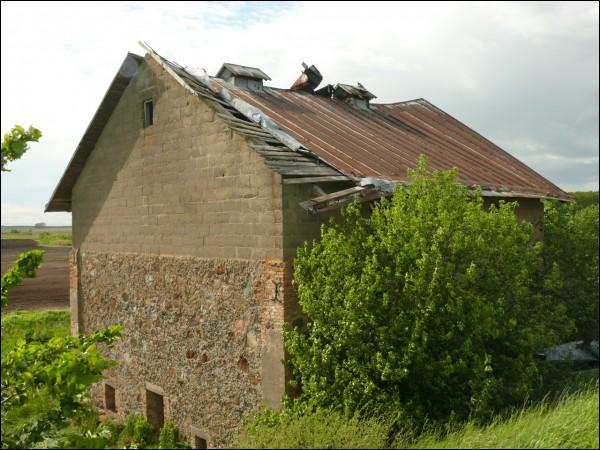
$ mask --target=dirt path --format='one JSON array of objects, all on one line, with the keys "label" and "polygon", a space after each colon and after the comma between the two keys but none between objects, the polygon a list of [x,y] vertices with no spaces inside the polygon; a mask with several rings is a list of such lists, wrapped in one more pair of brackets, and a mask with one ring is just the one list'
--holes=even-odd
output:
[{"label": "dirt path", "polygon": [[45,253],[42,265],[38,272],[37,277],[33,279],[26,279],[23,284],[13,289],[9,295],[9,306],[1,310],[5,312],[20,310],[43,309],[56,308],[67,308],[69,304],[69,286],[68,255],[71,247],[40,247],[34,240],[18,239],[13,240],[1,240],[1,272],[3,273],[10,267],[22,252],[36,248],[43,249]]}]

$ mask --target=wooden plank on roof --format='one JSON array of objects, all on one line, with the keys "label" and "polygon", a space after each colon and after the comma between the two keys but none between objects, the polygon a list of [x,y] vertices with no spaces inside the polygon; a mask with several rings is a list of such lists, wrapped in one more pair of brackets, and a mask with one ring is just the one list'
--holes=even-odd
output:
[{"label": "wooden plank on roof", "polygon": [[296,176],[300,176],[339,175],[339,173],[333,169],[323,166],[309,167],[305,167],[297,168],[292,166],[290,167],[282,167],[278,168],[272,167],[272,169],[284,175]]},{"label": "wooden plank on roof", "polygon": [[268,133],[260,131],[254,131],[244,128],[232,125],[231,127],[232,129],[244,134],[252,136],[268,138],[272,138],[272,135]]},{"label": "wooden plank on roof", "polygon": [[310,177],[288,178],[284,179],[283,182],[285,184],[299,184],[312,183],[333,182],[337,182],[352,181],[348,177],[341,175],[336,175],[332,176],[326,176]]},{"label": "wooden plank on roof", "polygon": [[310,156],[306,156],[300,153],[289,151],[272,151],[260,150],[256,150],[256,152],[262,156],[267,157],[271,159],[274,157],[297,157],[306,159],[307,158],[312,158]]},{"label": "wooden plank on roof", "polygon": [[267,160],[277,162],[282,162],[286,161],[293,162],[318,162],[315,159],[297,154],[293,154],[289,155],[290,154],[276,155],[266,155],[259,153],[261,156]]},{"label": "wooden plank on roof", "polygon": [[217,115],[227,120],[246,125],[250,125],[252,124],[260,128],[260,126],[254,122],[253,122],[248,119],[244,120],[234,116],[230,114],[217,113]]},{"label": "wooden plank on roof", "polygon": [[291,150],[287,147],[282,145],[278,146],[261,144],[250,144],[250,146],[257,150],[276,151],[287,152]]},{"label": "wooden plank on roof", "polygon": [[253,125],[249,123],[247,124],[243,124],[231,121],[227,119],[223,119],[229,126],[234,127],[237,129],[241,128],[248,131],[260,133],[265,133],[261,127],[256,125]]},{"label": "wooden plank on roof", "polygon": [[363,186],[353,186],[353,187],[314,198],[308,201],[315,203],[319,203],[328,201],[343,197],[351,194],[359,192],[365,189]]},{"label": "wooden plank on roof", "polygon": [[279,160],[275,160],[265,159],[265,163],[271,167],[276,168],[283,168],[306,167],[325,167],[309,160],[305,161],[297,161]]}]

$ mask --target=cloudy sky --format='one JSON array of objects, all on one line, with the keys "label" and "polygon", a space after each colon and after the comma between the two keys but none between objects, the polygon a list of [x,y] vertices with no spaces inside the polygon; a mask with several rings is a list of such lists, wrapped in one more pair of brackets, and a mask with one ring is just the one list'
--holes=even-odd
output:
[{"label": "cloudy sky", "polygon": [[127,51],[143,54],[137,42],[144,39],[161,54],[184,65],[204,68],[213,75],[224,61],[259,67],[272,77],[271,86],[289,87],[301,72],[301,61],[316,65],[324,76],[324,83],[363,83],[382,103],[424,97],[504,148],[565,190],[598,190],[599,104],[599,10],[597,2],[529,3],[324,3],[279,2],[99,3],[1,2],[1,131],[8,131],[15,123],[39,127],[45,135],[21,160],[11,164],[12,173],[2,173],[2,224],[71,224],[67,213],[42,214],[45,205]]}]

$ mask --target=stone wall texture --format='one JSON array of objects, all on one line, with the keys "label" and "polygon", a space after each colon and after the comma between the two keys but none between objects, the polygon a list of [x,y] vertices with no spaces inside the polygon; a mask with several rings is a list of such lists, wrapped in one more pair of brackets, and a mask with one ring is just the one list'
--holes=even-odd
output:
[{"label": "stone wall texture", "polygon": [[[244,415],[253,410],[263,401],[276,408],[281,397],[283,373],[280,329],[283,323],[283,292],[279,287],[283,280],[283,265],[279,260],[263,261],[212,259],[193,257],[82,252],[78,255],[80,331],[87,333],[110,324],[123,325],[123,336],[113,349],[107,350],[108,355],[118,361],[118,366],[107,371],[107,381],[115,388],[117,414],[123,416],[136,412],[146,412],[146,388],[164,395],[165,417],[179,426],[184,437],[191,438],[190,429],[201,429],[210,446],[223,447],[230,445]],[[103,407],[103,386],[100,382],[93,390],[93,398],[98,406]]]}]

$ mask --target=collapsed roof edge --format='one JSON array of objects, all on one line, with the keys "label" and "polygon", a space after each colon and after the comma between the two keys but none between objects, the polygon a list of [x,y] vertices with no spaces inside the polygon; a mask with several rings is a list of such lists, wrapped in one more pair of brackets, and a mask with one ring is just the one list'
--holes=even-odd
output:
[{"label": "collapsed roof edge", "polygon": [[[216,85],[204,71],[191,70],[181,67],[187,73],[192,76],[209,89],[222,100],[230,104],[243,115],[266,131],[282,143],[291,150],[306,153],[313,153],[290,135],[279,128],[273,119],[258,108],[232,95],[228,89]],[[140,40],[139,44],[150,54],[152,58],[164,68],[183,86],[189,91],[195,94],[197,93],[166,63],[166,59],[158,54],[154,49],[144,42]]]}]

